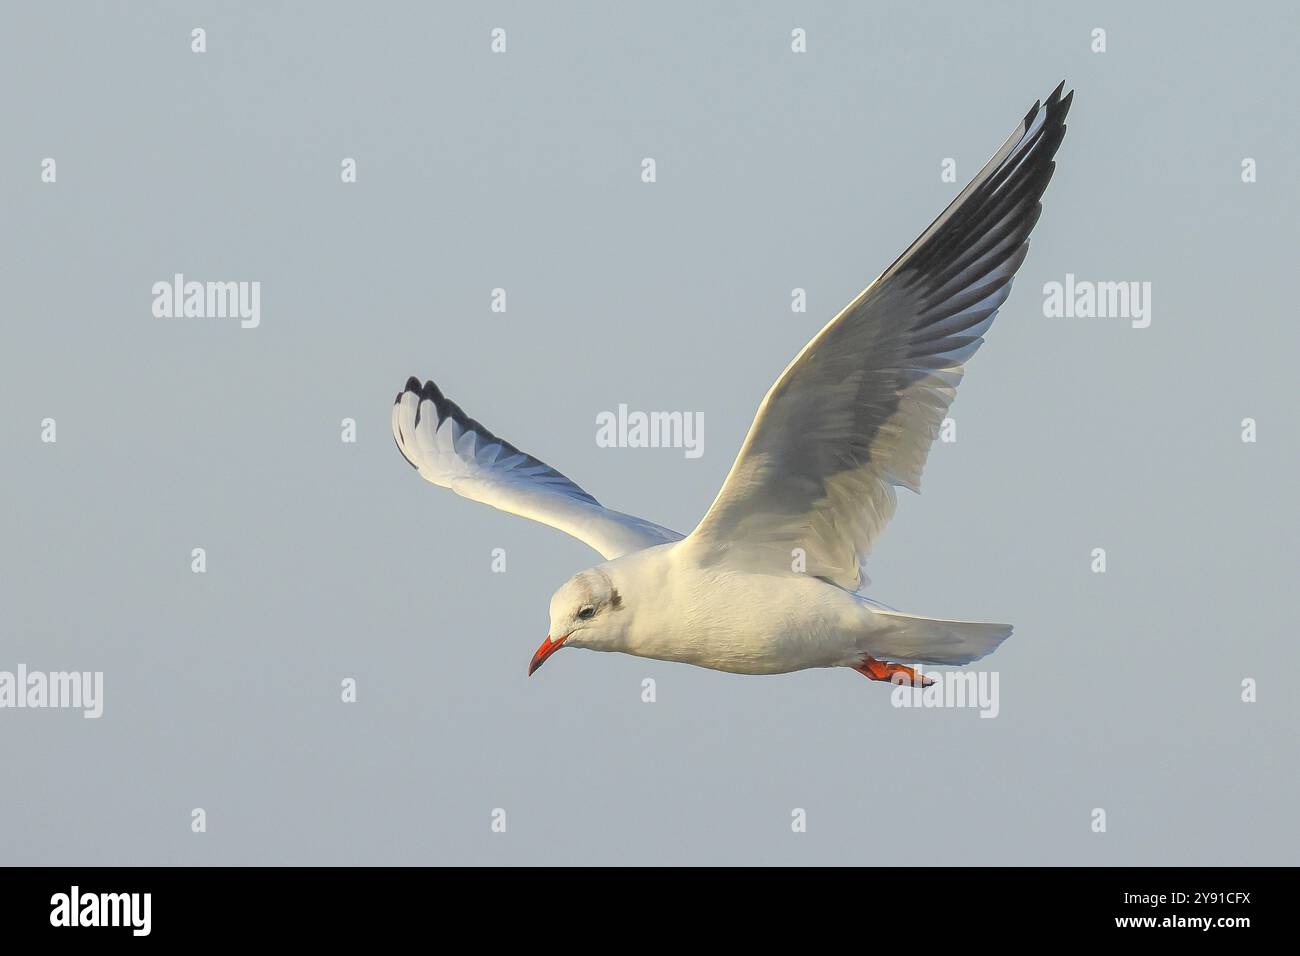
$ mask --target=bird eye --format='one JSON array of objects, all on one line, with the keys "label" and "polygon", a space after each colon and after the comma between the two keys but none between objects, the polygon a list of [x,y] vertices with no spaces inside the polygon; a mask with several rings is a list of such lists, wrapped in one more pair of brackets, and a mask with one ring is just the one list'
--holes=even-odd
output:
[{"label": "bird eye", "polygon": [[594,606],[590,605],[584,605],[579,611],[577,615],[579,619],[586,620],[594,616],[595,610]]}]

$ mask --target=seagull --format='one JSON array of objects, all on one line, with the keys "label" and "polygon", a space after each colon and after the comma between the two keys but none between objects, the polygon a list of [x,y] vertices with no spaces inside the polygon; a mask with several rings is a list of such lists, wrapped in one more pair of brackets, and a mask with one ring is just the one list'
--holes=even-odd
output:
[{"label": "seagull", "polygon": [[895,508],[897,486],[918,494],[923,467],[964,371],[1009,293],[1038,216],[1074,93],[1062,96],[1063,82],[1044,103],[1036,102],[986,165],[904,253],[809,341],[767,392],[720,491],[699,524],[686,536],[644,519],[607,508],[565,475],[499,437],[467,415],[432,382],[410,378],[392,408],[392,429],[399,451],[422,478],[472,500],[549,525],[590,545],[605,561],[571,577],[549,600],[549,633],[530,659],[529,676],[562,647],[615,652],[747,675],[786,673],[809,668],[848,667],[872,680],[922,687],[930,681],[909,664],[965,665],[992,653],[1013,631],[1010,625],[937,619],[907,614],[865,596],[864,562]]}]

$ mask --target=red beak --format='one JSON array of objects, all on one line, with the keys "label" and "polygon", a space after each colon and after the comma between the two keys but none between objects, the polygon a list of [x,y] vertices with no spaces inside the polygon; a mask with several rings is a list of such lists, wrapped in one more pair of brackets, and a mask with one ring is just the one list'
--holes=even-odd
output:
[{"label": "red beak", "polygon": [[539,647],[533,656],[529,668],[528,673],[529,677],[554,653],[562,647],[567,639],[567,635],[554,640],[548,635]]}]

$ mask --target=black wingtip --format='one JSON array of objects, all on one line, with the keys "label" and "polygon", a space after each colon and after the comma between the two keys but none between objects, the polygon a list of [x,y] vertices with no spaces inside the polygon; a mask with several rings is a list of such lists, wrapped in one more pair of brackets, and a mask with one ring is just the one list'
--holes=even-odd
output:
[{"label": "black wingtip", "polygon": [[394,404],[399,404],[406,393],[411,392],[418,394],[420,389],[420,385],[419,381],[416,377],[412,376],[407,381],[402,391],[397,394]]},{"label": "black wingtip", "polygon": [[431,380],[427,380],[422,384],[419,378],[413,376],[408,379],[402,392],[398,393],[395,401],[400,402],[403,395],[410,393],[414,394],[420,401],[427,399],[432,400],[436,403],[441,404],[445,402],[445,398],[435,383]]},{"label": "black wingtip", "polygon": [[1046,101],[1036,101],[1026,114],[1022,122],[1024,126],[1029,127],[1041,109],[1046,109],[1050,115],[1059,115],[1062,119],[1069,108],[1073,95],[1073,90],[1062,97],[1066,82],[1063,78],[1053,90]]},{"label": "black wingtip", "polygon": [[1060,115],[1063,119],[1068,112],[1071,105],[1074,94],[1074,90],[1072,90],[1060,101],[1059,108]]},{"label": "black wingtip", "polygon": [[431,380],[427,380],[422,387],[417,386],[420,395],[421,401],[427,399],[432,401],[436,404],[441,404],[445,402],[445,398],[435,383]]}]

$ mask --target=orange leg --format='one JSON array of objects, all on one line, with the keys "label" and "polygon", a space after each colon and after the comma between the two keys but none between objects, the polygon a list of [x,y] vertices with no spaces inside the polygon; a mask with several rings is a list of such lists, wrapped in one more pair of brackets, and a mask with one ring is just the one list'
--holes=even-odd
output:
[{"label": "orange leg", "polygon": [[[905,665],[881,661],[868,656],[861,663],[853,668],[864,676],[871,680],[892,682],[907,686],[929,686],[934,683],[931,678],[923,677],[910,667]],[[904,676],[895,679],[896,674]]]}]

